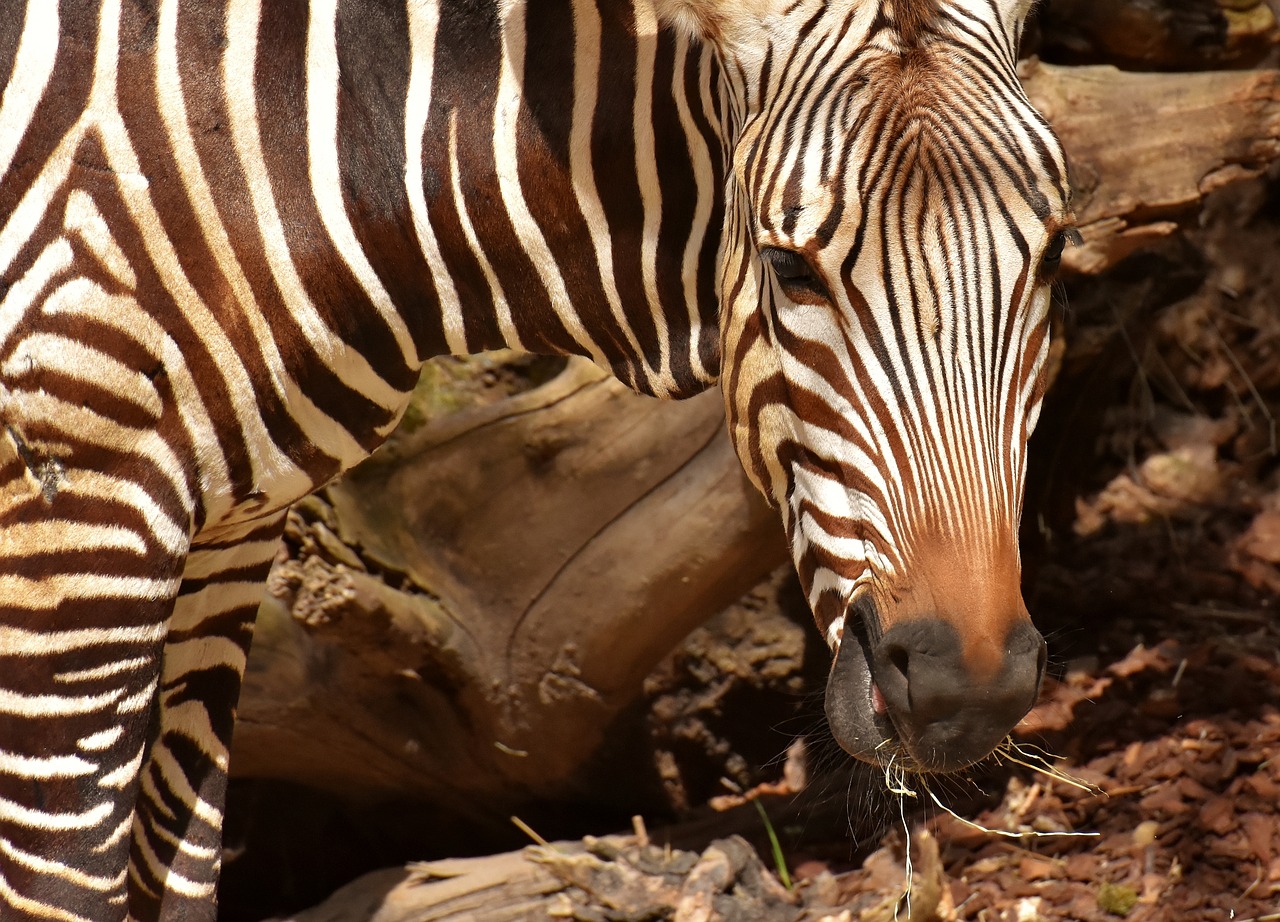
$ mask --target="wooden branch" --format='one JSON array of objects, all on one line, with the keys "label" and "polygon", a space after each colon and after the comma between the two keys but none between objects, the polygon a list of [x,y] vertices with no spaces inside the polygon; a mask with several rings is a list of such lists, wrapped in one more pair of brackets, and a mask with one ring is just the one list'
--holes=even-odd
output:
[{"label": "wooden branch", "polygon": [[1071,64],[1111,63],[1139,70],[1202,70],[1255,65],[1280,39],[1273,10],[1280,9],[1277,0],[1233,0],[1229,4],[1220,0],[1050,0],[1039,12],[1040,53]]},{"label": "wooden branch", "polygon": [[1190,74],[1130,74],[1108,66],[1066,68],[1030,61],[1023,63],[1022,76],[1029,98],[1054,126],[1068,152],[1076,191],[1075,210],[1085,241],[1084,247],[1067,250],[1063,262],[1068,269],[1091,274],[1101,272],[1141,247],[1174,233],[1207,194],[1232,182],[1259,175],[1270,162],[1280,158],[1280,70]]},{"label": "wooden branch", "polygon": [[[762,863],[754,848],[737,835],[712,842],[701,854],[636,842],[632,837],[614,836],[546,846],[481,858],[438,861],[368,875],[343,888],[322,905],[293,916],[288,922],[355,922],[376,917],[377,922],[518,922],[529,919],[674,919],[678,920],[749,919],[758,922],[792,922],[802,913],[803,897],[784,888]],[[840,911],[831,905],[810,906],[808,919]]]}]

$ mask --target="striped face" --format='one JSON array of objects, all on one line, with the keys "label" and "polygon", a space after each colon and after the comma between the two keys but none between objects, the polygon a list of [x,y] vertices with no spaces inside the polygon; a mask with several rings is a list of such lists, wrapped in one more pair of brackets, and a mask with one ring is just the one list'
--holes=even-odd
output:
[{"label": "striped face", "polygon": [[1017,536],[1027,444],[1043,396],[1051,276],[1068,235],[1068,186],[1061,147],[1023,95],[1015,70],[1017,43],[1028,3],[1017,0],[925,0],[814,2],[772,3],[718,23],[727,72],[740,75],[741,134],[733,153],[721,277],[724,383],[732,436],[751,478],[781,506],[798,570],[817,620],[836,652],[826,705],[836,737],[855,756],[935,771],[955,770],[987,755],[1033,704],[1045,653],[1021,600]]}]

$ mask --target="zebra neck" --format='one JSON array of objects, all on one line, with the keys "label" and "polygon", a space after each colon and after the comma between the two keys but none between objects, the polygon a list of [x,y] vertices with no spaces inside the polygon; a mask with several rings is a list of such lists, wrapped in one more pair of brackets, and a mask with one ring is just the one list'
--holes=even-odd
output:
[{"label": "zebra neck", "polygon": [[[639,390],[663,396],[684,396],[707,387],[718,374],[717,263],[722,224],[727,138],[721,70],[712,52],[658,26],[648,3],[598,5],[592,0],[408,4],[404,53],[375,52],[395,45],[395,17],[374,0],[342,0],[337,17],[340,49],[346,21],[362,35],[353,42],[338,114],[350,111],[352,143],[374,135],[372,98],[388,109],[403,108],[406,210],[384,209],[361,190],[379,152],[353,151],[347,184],[371,227],[409,220],[427,277],[411,318],[427,351],[463,353],[505,346],[539,352],[587,355]],[[382,17],[366,15],[364,7],[378,7]]]}]

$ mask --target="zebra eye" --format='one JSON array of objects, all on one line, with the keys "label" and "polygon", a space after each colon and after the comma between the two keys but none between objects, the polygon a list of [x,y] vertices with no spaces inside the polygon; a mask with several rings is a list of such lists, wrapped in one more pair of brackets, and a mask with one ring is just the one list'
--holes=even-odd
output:
[{"label": "zebra eye", "polygon": [[789,298],[799,303],[821,303],[829,300],[829,295],[825,286],[802,255],[794,251],[773,247],[763,247],[760,254],[772,269],[780,285]]},{"label": "zebra eye", "polygon": [[1068,241],[1077,246],[1082,242],[1079,232],[1073,228],[1068,228],[1060,231],[1055,234],[1044,251],[1041,262],[1041,276],[1046,279],[1050,278],[1056,273],[1060,266],[1063,253]]}]

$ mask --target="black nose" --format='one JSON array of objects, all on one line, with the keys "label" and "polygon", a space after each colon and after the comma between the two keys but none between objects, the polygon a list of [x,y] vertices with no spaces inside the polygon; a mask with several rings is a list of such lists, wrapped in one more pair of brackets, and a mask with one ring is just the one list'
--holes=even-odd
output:
[{"label": "black nose", "polygon": [[[1038,631],[1025,619],[1015,624],[998,650],[984,651],[985,657],[966,650],[955,627],[941,619],[920,619],[894,626],[884,634],[873,651],[873,675],[883,706],[908,750],[924,770],[942,772],[959,770],[987,756],[1034,705],[1045,667],[1046,645]],[[981,664],[970,664],[970,659],[981,659]]]}]

